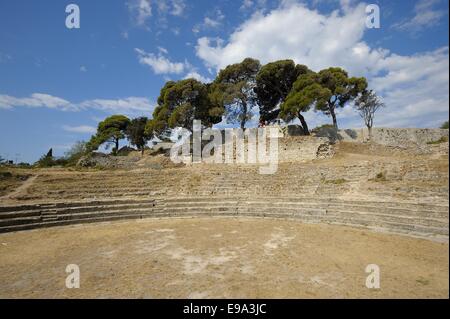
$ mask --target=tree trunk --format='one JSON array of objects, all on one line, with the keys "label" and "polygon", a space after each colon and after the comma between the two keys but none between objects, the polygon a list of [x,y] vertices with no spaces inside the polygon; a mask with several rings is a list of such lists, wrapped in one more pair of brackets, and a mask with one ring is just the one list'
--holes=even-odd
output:
[{"label": "tree trunk", "polygon": [[301,113],[299,111],[298,116],[298,117],[300,121],[303,128],[304,134],[306,135],[310,135],[308,126],[305,120],[305,119]]},{"label": "tree trunk", "polygon": [[370,142],[372,139],[372,126],[368,125],[367,128],[368,126],[369,140]]},{"label": "tree trunk", "polygon": [[117,154],[119,150],[119,140],[120,139],[116,138],[115,143],[115,152],[113,153]]},{"label": "tree trunk", "polygon": [[240,128],[244,130],[246,121],[245,119],[242,119],[240,124]]},{"label": "tree trunk", "polygon": [[247,103],[243,102],[242,103],[242,116],[240,125],[241,129],[243,129],[244,131],[246,121],[247,119]]},{"label": "tree trunk", "polygon": [[332,117],[334,129],[335,128],[337,131],[338,127],[335,111],[334,108],[330,108],[330,113]]}]

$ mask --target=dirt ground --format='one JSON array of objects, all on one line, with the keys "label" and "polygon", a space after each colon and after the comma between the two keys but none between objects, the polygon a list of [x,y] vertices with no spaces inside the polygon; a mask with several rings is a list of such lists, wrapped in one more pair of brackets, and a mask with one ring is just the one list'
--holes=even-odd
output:
[{"label": "dirt ground", "polygon": [[[156,219],[71,226],[4,234],[0,234],[0,298],[7,298],[178,298],[431,298],[449,298],[449,244],[337,226],[304,224],[287,220],[215,218],[198,219]],[[365,286],[366,278],[365,268],[369,264],[378,264],[381,274],[381,289],[369,289]],[[65,285],[67,264],[77,264],[80,269],[81,285],[79,289],[67,289]]]}]

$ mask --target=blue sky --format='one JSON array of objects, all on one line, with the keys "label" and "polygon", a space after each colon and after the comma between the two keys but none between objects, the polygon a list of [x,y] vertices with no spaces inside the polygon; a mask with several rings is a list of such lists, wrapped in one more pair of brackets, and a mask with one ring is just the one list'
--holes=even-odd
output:
[{"label": "blue sky", "polygon": [[[382,96],[387,106],[377,118],[375,125],[402,127],[436,127],[448,118],[449,81],[448,42],[448,0],[387,1],[317,0],[306,1],[250,0],[189,1],[185,0],[89,0],[55,1],[5,0],[0,2],[0,155],[15,160],[34,162],[52,146],[56,155],[62,155],[76,141],[88,139],[100,120],[111,114],[125,114],[131,117],[143,115],[150,117],[160,90],[165,81],[192,77],[209,82],[221,68],[249,56],[259,59],[263,63],[279,59],[291,58],[316,70],[331,66],[344,66],[352,75],[367,76],[370,86]],[[381,14],[381,29],[369,29],[365,26],[366,6],[371,3],[378,4]],[[66,15],[65,8],[71,2],[80,7],[81,29],[68,29],[65,25]],[[341,127],[361,127],[362,123],[352,108],[341,110],[338,119]],[[306,117],[311,127],[331,121],[321,114],[310,112]]]}]

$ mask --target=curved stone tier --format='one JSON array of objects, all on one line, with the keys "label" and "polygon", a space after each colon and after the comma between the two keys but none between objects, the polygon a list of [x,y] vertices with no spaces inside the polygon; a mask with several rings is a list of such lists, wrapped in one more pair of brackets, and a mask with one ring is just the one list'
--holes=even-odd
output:
[{"label": "curved stone tier", "polygon": [[439,240],[448,241],[449,231],[449,207],[445,205],[402,202],[359,201],[320,197],[274,197],[248,198],[205,196],[199,197],[178,197],[164,198],[158,197],[146,199],[125,199],[103,200],[26,205],[4,206],[0,207],[0,232],[7,232],[63,225],[130,219],[175,217],[220,216],[239,217],[237,216],[295,219],[303,222],[314,223],[323,223],[367,228],[374,230]]}]

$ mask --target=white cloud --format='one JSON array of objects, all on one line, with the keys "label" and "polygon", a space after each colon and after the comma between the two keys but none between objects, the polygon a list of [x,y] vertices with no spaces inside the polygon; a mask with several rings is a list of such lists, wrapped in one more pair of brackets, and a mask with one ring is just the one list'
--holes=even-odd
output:
[{"label": "white cloud", "polygon": [[446,11],[438,9],[435,9],[435,5],[440,3],[442,0],[419,0],[416,4],[414,8],[415,13],[414,17],[408,20],[403,21],[393,25],[394,28],[401,30],[416,32],[420,31],[425,28],[434,26],[440,23],[441,19],[443,18],[446,13]]},{"label": "white cloud", "polygon": [[185,75],[184,79],[192,78],[204,83],[209,83],[213,81],[211,78],[205,77],[198,73],[197,71],[193,70],[189,72],[189,73]]},{"label": "white cloud", "polygon": [[81,66],[80,69],[81,72],[87,72],[87,67],[83,66]]},{"label": "white cloud", "polygon": [[160,53],[164,54],[168,54],[168,50],[163,47],[159,46],[157,47]]},{"label": "white cloud", "polygon": [[252,7],[254,3],[253,4],[253,0],[243,0],[243,2],[240,8],[241,10],[250,8]]},{"label": "white cloud", "polygon": [[156,4],[158,8],[158,12],[163,15],[169,14],[175,16],[182,16],[185,10],[186,6],[185,1],[183,0],[157,0]]},{"label": "white cloud", "polygon": [[[226,45],[222,39],[214,39],[203,37],[199,39],[196,47],[198,56],[204,60],[206,64],[219,69],[250,56],[258,58],[264,63],[275,60],[290,57],[301,63],[306,64],[315,69],[322,68],[334,64],[350,64],[355,58],[359,59],[368,58],[352,50],[362,46],[359,50],[363,50],[363,43],[359,43],[363,35],[365,27],[365,7],[361,5],[344,15],[334,12],[330,15],[321,15],[316,11],[312,11],[299,4],[292,4],[272,11],[265,15],[260,13],[255,14],[232,33]],[[381,53],[372,52],[377,55]]]},{"label": "white cloud", "polygon": [[34,93],[29,97],[23,98],[19,98],[7,95],[0,95],[0,109],[10,109],[15,107],[22,106],[34,108],[43,107],[54,109],[70,110],[74,110],[75,108],[69,101],[56,97],[46,94],[38,93]]},{"label": "white cloud", "polygon": [[91,126],[83,125],[77,126],[73,126],[63,125],[62,127],[65,131],[73,133],[89,134],[93,134],[96,132],[96,128]]},{"label": "white cloud", "polygon": [[131,1],[127,3],[129,9],[133,15],[136,25],[141,26],[145,26],[145,25],[147,21],[152,15],[152,9],[150,0],[131,0]]},{"label": "white cloud", "polygon": [[138,54],[138,58],[140,63],[148,66],[152,68],[155,74],[178,74],[183,73],[187,65],[187,62],[172,62],[166,57],[160,53],[158,56],[152,53],[148,53],[143,50],[136,48],[135,50]]},{"label": "white cloud", "polygon": [[[449,91],[448,63],[449,55],[448,48],[442,48],[438,50],[410,56],[403,56],[394,54],[383,48],[372,48],[364,40],[366,12],[364,4],[352,5],[352,1],[343,1],[343,10],[338,10],[326,15],[297,3],[287,3],[266,14],[256,13],[233,32],[227,40],[203,37],[197,40],[196,53],[204,62],[206,66],[218,70],[230,64],[242,61],[246,57],[258,58],[262,63],[289,58],[299,63],[307,65],[315,71],[332,66],[344,67],[353,76],[364,76],[368,78],[370,86],[379,92],[384,98],[387,108],[378,115],[376,124],[381,125],[416,126],[437,125],[448,117]],[[361,121],[349,110],[340,114],[341,122],[353,124]],[[319,115],[314,113],[307,116],[312,119],[324,119]]]},{"label": "white cloud", "polygon": [[150,102],[147,98],[137,97],[129,97],[122,99],[99,99],[87,100],[82,102],[78,104],[78,107],[82,109],[95,109],[111,113],[115,112],[128,114],[136,112],[151,112],[153,107]]},{"label": "white cloud", "polygon": [[203,30],[215,29],[221,26],[225,17],[225,16],[220,9],[216,9],[213,14],[209,16],[205,16],[202,22],[202,23],[197,24],[193,27],[192,31],[195,33],[198,33]]},{"label": "white cloud", "polygon": [[252,9],[252,10],[257,9],[261,9],[265,7],[267,1],[265,0],[243,0],[241,5],[240,8],[241,11]]},{"label": "white cloud", "polygon": [[204,24],[206,27],[215,28],[219,26],[220,26],[221,23],[218,21],[208,17],[205,17],[204,20]]},{"label": "white cloud", "polygon": [[46,94],[39,93],[35,93],[28,97],[20,98],[7,95],[0,95],[0,109],[11,109],[17,107],[44,108],[57,109],[64,111],[79,111],[89,109],[93,109],[103,111],[109,113],[118,113],[131,115],[136,114],[151,113],[154,106],[147,98],[139,97],[129,97],[121,99],[96,99],[86,100],[79,103],[70,102],[61,98]]},{"label": "white cloud", "polygon": [[164,75],[165,82],[170,80],[169,74],[180,74],[186,71],[186,75],[182,78],[186,79],[189,78],[193,78],[204,83],[212,82],[212,79],[205,77],[198,73],[197,69],[187,61],[183,62],[172,62],[164,55],[168,54],[168,50],[162,47],[157,47],[159,52],[158,56],[152,53],[148,53],[143,50],[139,49],[134,50],[138,53],[139,62],[144,65],[150,66],[155,74],[159,74]]},{"label": "white cloud", "polygon": [[153,5],[156,5],[158,15],[163,19],[165,15],[169,14],[173,16],[182,16],[185,10],[186,5],[184,0],[158,0],[154,1],[148,0],[130,0],[127,5],[137,26],[147,27],[147,22],[153,14]]},{"label": "white cloud", "polygon": [[179,16],[183,15],[186,5],[183,0],[172,0],[171,5],[172,3],[172,8],[170,13],[175,16]]}]

